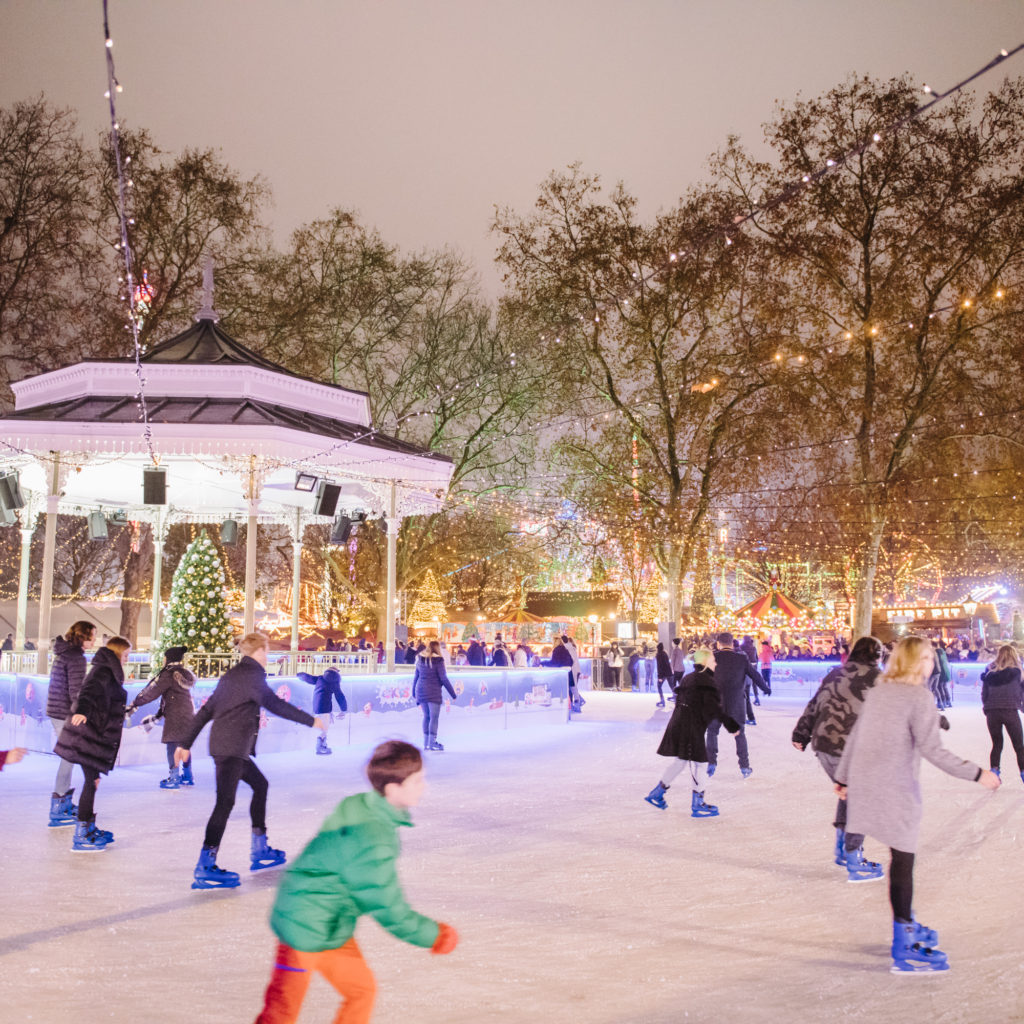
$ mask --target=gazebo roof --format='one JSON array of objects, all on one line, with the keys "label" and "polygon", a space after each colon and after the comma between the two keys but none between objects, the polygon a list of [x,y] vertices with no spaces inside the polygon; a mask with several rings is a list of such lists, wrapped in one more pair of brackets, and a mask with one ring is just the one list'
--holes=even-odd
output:
[{"label": "gazebo roof", "polygon": [[140,471],[156,456],[167,471],[171,515],[212,520],[247,510],[241,478],[254,467],[260,479],[261,515],[271,518],[313,508],[314,494],[294,489],[297,469],[344,484],[339,508],[384,511],[387,487],[394,481],[401,490],[400,515],[438,509],[453,469],[451,459],[373,429],[367,394],[294,374],[256,354],[221,329],[208,300],[192,326],[150,349],[140,360],[150,440],[146,440],[139,400],[139,376],[133,359],[92,360],[60,368],[14,383],[16,411],[0,421],[0,440],[7,446],[7,464],[21,469],[25,488],[46,493],[44,465],[57,452],[64,464],[74,467],[63,488],[62,508],[113,506],[144,511]]}]

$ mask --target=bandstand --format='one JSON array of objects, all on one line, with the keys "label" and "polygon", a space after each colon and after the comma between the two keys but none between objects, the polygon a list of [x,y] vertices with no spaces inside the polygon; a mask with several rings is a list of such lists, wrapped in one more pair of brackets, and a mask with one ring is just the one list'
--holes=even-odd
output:
[{"label": "bandstand", "polygon": [[[48,662],[57,515],[122,512],[130,519],[151,523],[154,548],[152,636],[159,630],[162,549],[168,526],[176,522],[223,523],[228,520],[246,524],[245,632],[254,628],[258,526],[283,523],[292,529],[293,592],[297,594],[304,526],[339,514],[383,520],[387,535],[385,646],[390,671],[394,657],[397,537],[403,517],[439,510],[452,474],[451,460],[375,430],[367,394],[300,376],[264,359],[224,332],[213,309],[212,267],[207,266],[203,302],[192,326],[134,359],[86,360],[13,383],[15,411],[0,421],[0,467],[21,485],[13,491],[22,541],[15,648],[23,650],[26,633],[30,547],[37,516],[45,519],[35,671],[45,674]],[[298,650],[298,601],[293,599],[291,649]]]}]

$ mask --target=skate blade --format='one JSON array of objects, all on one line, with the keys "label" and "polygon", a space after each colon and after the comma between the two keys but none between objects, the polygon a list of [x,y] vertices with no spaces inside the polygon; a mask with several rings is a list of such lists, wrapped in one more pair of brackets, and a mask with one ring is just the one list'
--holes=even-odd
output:
[{"label": "skate blade", "polygon": [[894,961],[889,972],[896,975],[918,975],[947,972],[950,968],[948,961],[938,962],[926,962]]},{"label": "skate blade", "polygon": [[855,884],[866,883],[885,880],[884,873],[876,875],[856,877],[848,877],[847,882],[851,884]]},{"label": "skate blade", "polygon": [[227,882],[202,880],[194,880],[191,886],[192,889],[197,890],[222,889],[239,887],[240,883],[240,879]]},{"label": "skate blade", "polygon": [[286,858],[281,858],[283,859],[264,862],[255,862],[251,864],[250,869],[251,872],[282,866],[286,863]]}]

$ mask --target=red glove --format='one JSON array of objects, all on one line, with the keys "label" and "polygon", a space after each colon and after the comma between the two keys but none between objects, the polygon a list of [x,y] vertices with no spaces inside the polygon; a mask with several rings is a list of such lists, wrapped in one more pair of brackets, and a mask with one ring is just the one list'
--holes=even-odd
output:
[{"label": "red glove", "polygon": [[434,944],[431,949],[431,953],[441,955],[451,953],[456,947],[458,940],[457,932],[450,925],[443,923],[439,923],[439,932]]}]

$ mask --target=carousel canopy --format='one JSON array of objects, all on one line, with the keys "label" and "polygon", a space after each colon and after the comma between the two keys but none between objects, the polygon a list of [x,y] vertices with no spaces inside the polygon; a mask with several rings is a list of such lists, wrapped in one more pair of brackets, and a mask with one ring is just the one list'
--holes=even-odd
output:
[{"label": "carousel canopy", "polygon": [[759,597],[734,613],[736,618],[747,618],[765,620],[774,615],[780,615],[788,619],[805,618],[811,618],[813,613],[808,607],[783,594],[774,587],[770,592]]}]

